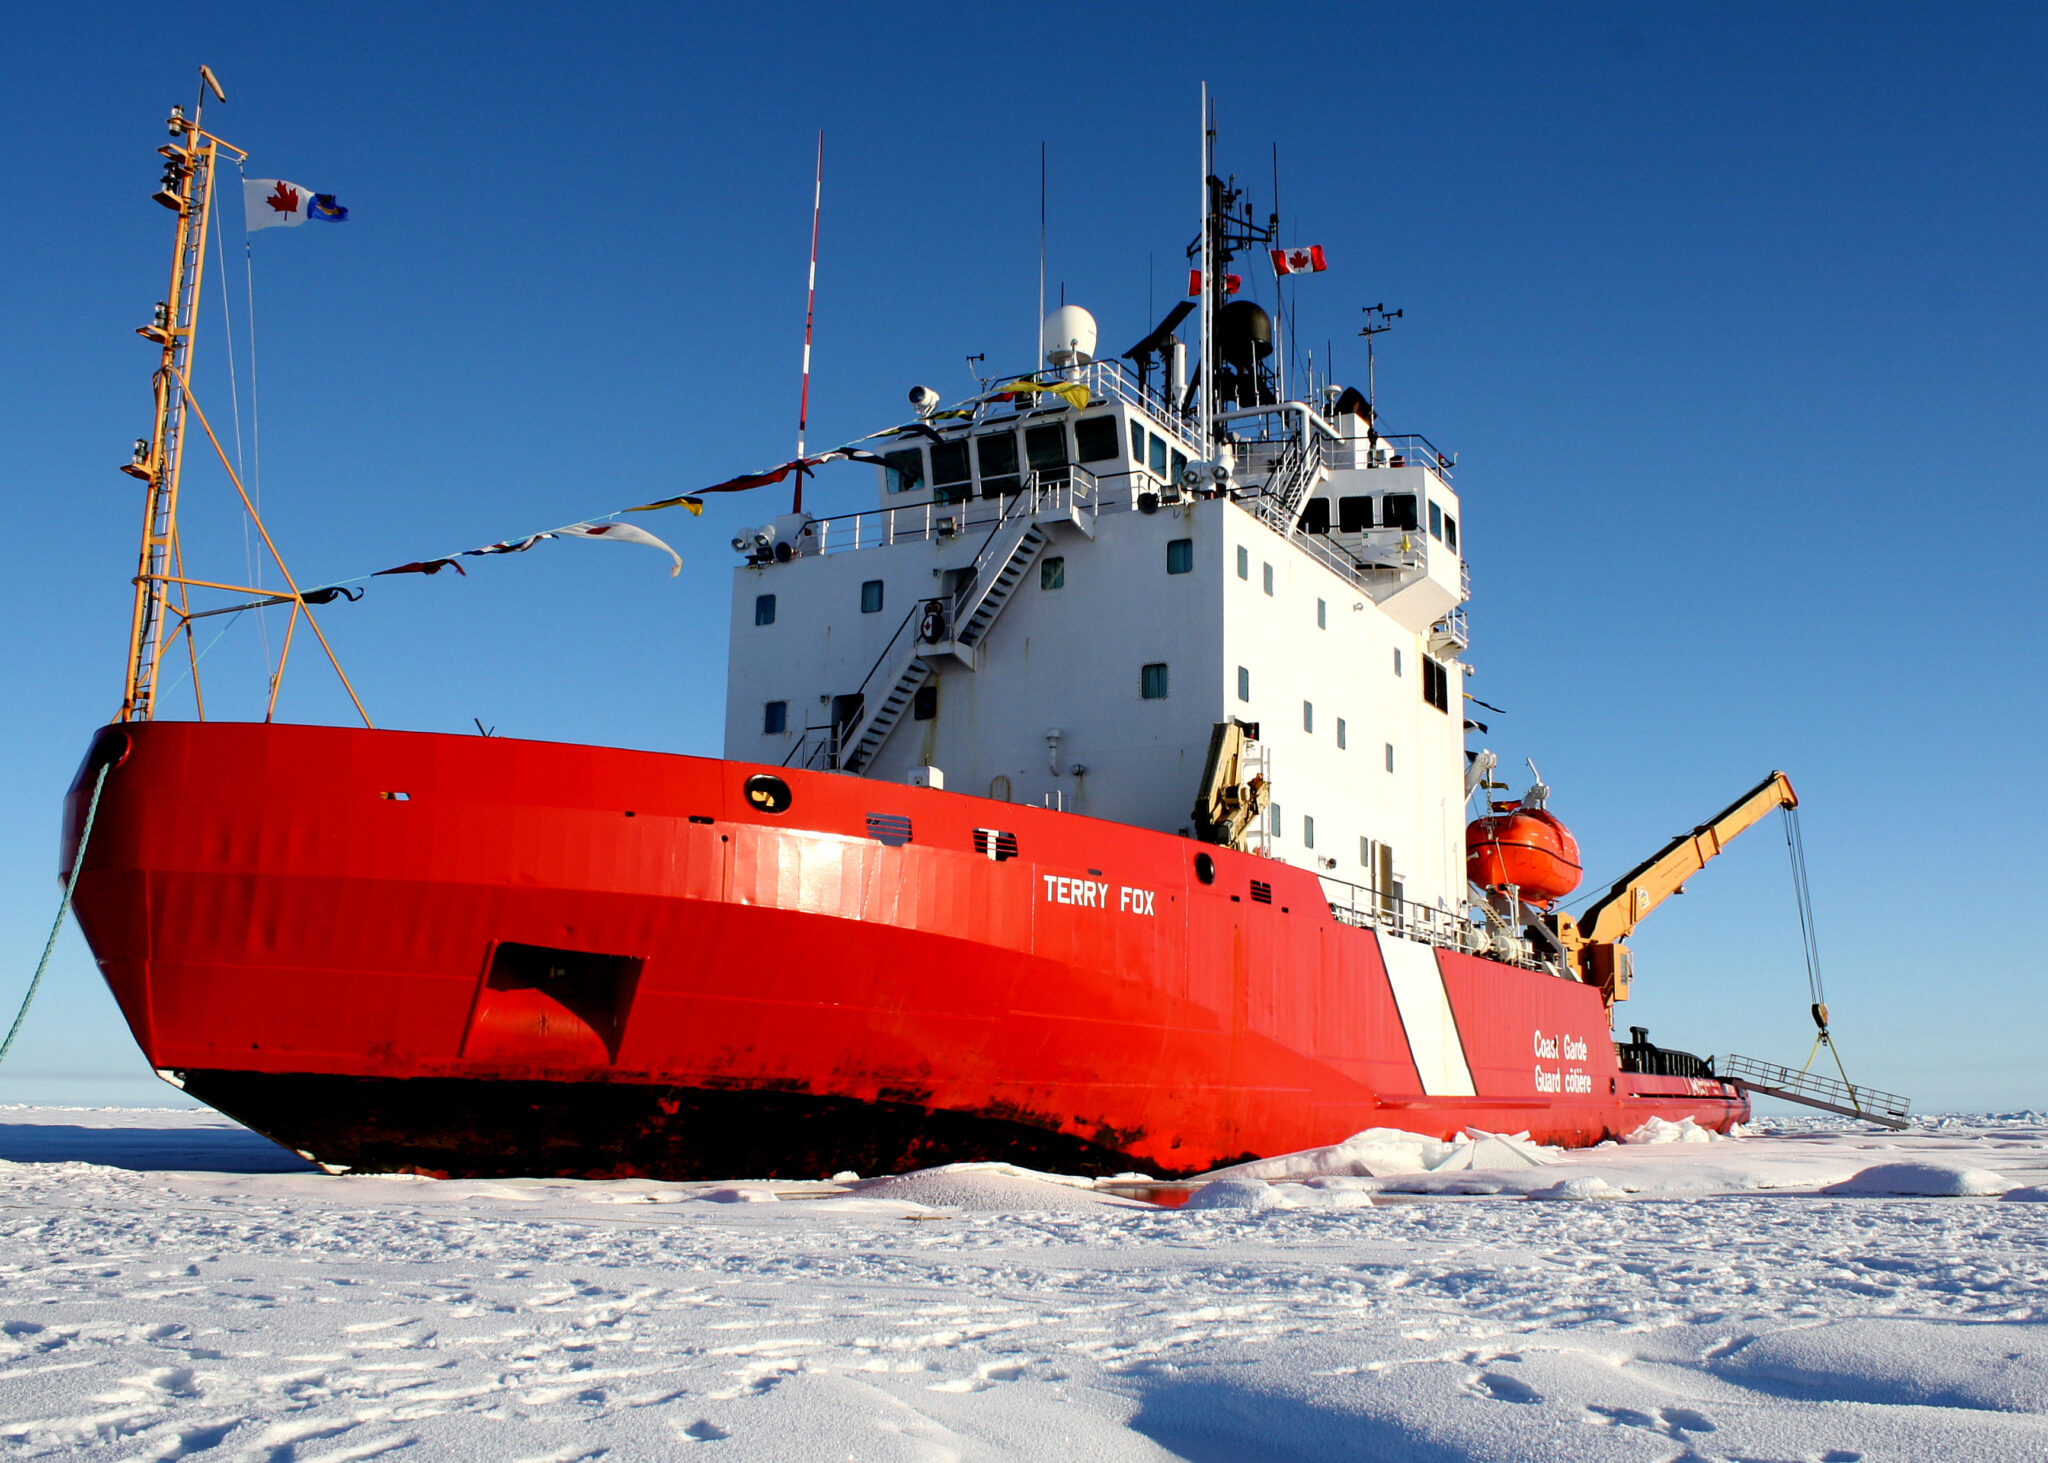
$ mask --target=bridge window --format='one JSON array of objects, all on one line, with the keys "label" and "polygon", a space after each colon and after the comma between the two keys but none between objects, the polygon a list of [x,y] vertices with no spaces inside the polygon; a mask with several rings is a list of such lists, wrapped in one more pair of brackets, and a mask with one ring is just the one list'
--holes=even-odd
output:
[{"label": "bridge window", "polygon": [[1444,516],[1441,505],[1433,500],[1428,503],[1429,529],[1431,536],[1441,541],[1444,536],[1443,528]]},{"label": "bridge window", "polygon": [[773,593],[756,596],[754,610],[754,622],[756,626],[772,625],[776,618],[776,597]]},{"label": "bridge window", "polygon": [[1411,494],[1388,494],[1383,501],[1382,523],[1384,527],[1413,531],[1418,528],[1416,495]]},{"label": "bridge window", "polygon": [[1174,449],[1170,454],[1170,468],[1172,481],[1176,484],[1180,482],[1187,469],[1189,461],[1186,454]]},{"label": "bridge window", "polygon": [[1025,435],[1026,464],[1031,470],[1041,472],[1055,472],[1069,465],[1065,425],[1054,423],[1027,428]]},{"label": "bridge window", "polygon": [[1192,539],[1177,539],[1169,542],[1167,546],[1167,573],[1172,574],[1183,574],[1192,572],[1193,563]]},{"label": "bridge window", "polygon": [[765,703],[763,721],[763,735],[786,734],[788,706],[786,701],[777,700]]},{"label": "bridge window", "polygon": [[1345,496],[1338,499],[1338,526],[1340,532],[1349,533],[1368,531],[1373,527],[1373,499],[1369,496]]},{"label": "bridge window", "polygon": [[1154,474],[1163,478],[1167,471],[1167,444],[1161,436],[1154,434],[1150,436],[1149,451],[1149,465]]},{"label": "bridge window", "polygon": [[991,498],[1004,494],[1014,494],[1021,489],[1017,438],[1014,432],[1005,431],[975,438],[976,454],[980,480],[980,493],[983,498]]},{"label": "bridge window", "polygon": [[1135,465],[1142,466],[1145,460],[1146,431],[1141,422],[1134,418],[1130,421],[1131,441],[1131,459]]},{"label": "bridge window", "polygon": [[1164,663],[1145,664],[1141,669],[1141,698],[1149,700],[1165,699],[1168,694],[1168,666]]},{"label": "bridge window", "polygon": [[1454,552],[1458,551],[1458,527],[1456,518],[1447,513],[1444,517],[1444,540],[1448,548]]},{"label": "bridge window", "polygon": [[1113,460],[1120,456],[1115,416],[1107,415],[1079,419],[1074,425],[1075,440],[1079,460],[1084,463]]},{"label": "bridge window", "polygon": [[1056,590],[1064,587],[1064,558],[1059,555],[1041,560],[1040,567],[1040,586],[1042,590]]},{"label": "bridge window", "polygon": [[884,454],[886,489],[892,493],[910,492],[921,488],[925,482],[923,451],[919,448],[911,448]]},{"label": "bridge window", "polygon": [[933,445],[930,455],[932,478],[937,500],[942,503],[962,502],[969,494],[971,476],[968,448],[965,441],[954,441]]},{"label": "bridge window", "polygon": [[1301,521],[1303,531],[1310,534],[1327,534],[1330,530],[1331,519],[1330,510],[1330,502],[1328,498],[1319,497],[1312,499],[1305,505]]},{"label": "bridge window", "polygon": [[884,581],[878,579],[863,582],[861,588],[860,603],[861,613],[868,614],[880,612],[884,604]]}]

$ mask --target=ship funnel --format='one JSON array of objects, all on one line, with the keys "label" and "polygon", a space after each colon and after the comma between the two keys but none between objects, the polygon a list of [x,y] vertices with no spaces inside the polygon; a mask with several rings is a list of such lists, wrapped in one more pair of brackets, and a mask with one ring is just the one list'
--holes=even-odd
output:
[{"label": "ship funnel", "polygon": [[1098,338],[1097,326],[1093,316],[1086,309],[1073,305],[1063,305],[1046,317],[1041,332],[1043,354],[1048,363],[1057,368],[1087,365],[1093,360]]}]

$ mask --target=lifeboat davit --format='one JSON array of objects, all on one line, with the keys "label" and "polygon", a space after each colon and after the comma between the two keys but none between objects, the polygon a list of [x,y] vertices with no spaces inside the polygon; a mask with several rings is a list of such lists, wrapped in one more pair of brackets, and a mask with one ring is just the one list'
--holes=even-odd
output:
[{"label": "lifeboat davit", "polygon": [[1491,812],[1467,825],[1467,869],[1469,881],[1483,888],[1517,887],[1525,901],[1546,908],[1578,886],[1582,877],[1578,845],[1565,825],[1545,809],[1524,807],[1519,801],[1495,805]]}]

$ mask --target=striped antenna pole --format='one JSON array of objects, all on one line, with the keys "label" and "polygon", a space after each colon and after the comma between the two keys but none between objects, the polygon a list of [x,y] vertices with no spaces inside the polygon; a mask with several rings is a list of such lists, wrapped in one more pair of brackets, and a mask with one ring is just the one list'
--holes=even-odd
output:
[{"label": "striped antenna pole", "polygon": [[819,223],[822,195],[823,130],[818,135],[816,169],[814,183],[814,205],[808,278],[805,333],[802,360],[802,380],[796,450],[797,461],[792,512],[801,512],[805,469],[804,464],[815,301],[815,285]]}]

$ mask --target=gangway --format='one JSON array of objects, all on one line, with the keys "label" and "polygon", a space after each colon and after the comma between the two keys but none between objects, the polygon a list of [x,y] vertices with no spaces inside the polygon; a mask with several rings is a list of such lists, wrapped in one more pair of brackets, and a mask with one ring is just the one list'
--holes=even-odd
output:
[{"label": "gangway", "polygon": [[1716,1059],[1715,1074],[1749,1091],[1901,1130],[1909,1128],[1910,1100],[1902,1096],[1830,1078],[1821,1073],[1797,1070],[1733,1054]]}]

